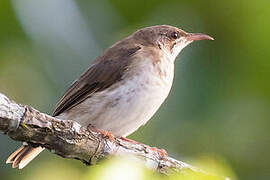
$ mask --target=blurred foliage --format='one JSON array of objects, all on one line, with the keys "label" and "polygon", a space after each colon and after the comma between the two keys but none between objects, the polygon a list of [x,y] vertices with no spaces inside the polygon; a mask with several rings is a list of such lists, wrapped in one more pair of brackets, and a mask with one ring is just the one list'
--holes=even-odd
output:
[{"label": "blurred foliage", "polygon": [[[261,179],[269,179],[270,175],[270,143],[269,139],[270,125],[269,117],[270,99],[270,64],[269,37],[270,20],[270,1],[264,0],[253,1],[235,0],[220,1],[208,0],[201,1],[195,0],[139,0],[133,1],[111,0],[57,0],[26,0],[22,1],[12,0],[0,1],[0,92],[4,93],[18,102],[31,105],[40,110],[48,113],[52,111],[54,105],[74,79],[79,76],[102,51],[115,42],[142,27],[158,24],[167,24],[174,25],[190,32],[203,32],[212,35],[216,40],[212,42],[197,42],[184,49],[176,61],[175,76],[175,82],[169,97],[149,123],[129,137],[139,141],[154,146],[162,147],[177,158],[198,166],[208,171],[219,170],[211,159],[219,159],[219,164],[227,170],[224,174],[246,180]],[[0,152],[1,161],[0,166],[0,175],[5,179],[47,179],[52,176],[56,179],[68,179],[94,177],[91,173],[102,174],[103,169],[103,165],[96,167],[85,167],[78,161],[62,159],[48,153],[43,153],[22,171],[15,170],[4,164],[6,158],[20,143],[14,142],[5,136],[0,136],[1,145]],[[109,168],[110,161],[104,168]]]},{"label": "blurred foliage", "polygon": [[[145,165],[137,159],[130,157],[113,158],[110,161],[104,162],[100,165],[93,168],[85,174],[82,180],[92,179],[107,180],[115,180],[113,179],[122,180],[139,180],[137,179],[148,180],[154,179],[157,180],[180,180],[178,179],[185,180],[224,180],[224,177],[220,176],[216,174],[209,174],[201,172],[196,172],[189,170],[183,170],[178,173],[172,173],[168,176],[160,174],[145,167]],[[226,167],[219,164],[215,163],[216,167],[214,169],[219,168],[220,173],[222,170],[222,176],[226,172],[224,171]],[[230,173],[231,177],[234,175]]]}]

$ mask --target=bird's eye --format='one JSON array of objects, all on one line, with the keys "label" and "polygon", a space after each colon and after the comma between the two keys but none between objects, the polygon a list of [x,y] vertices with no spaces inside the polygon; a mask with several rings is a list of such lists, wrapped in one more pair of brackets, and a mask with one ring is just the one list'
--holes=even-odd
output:
[{"label": "bird's eye", "polygon": [[180,35],[176,32],[173,32],[171,35],[171,36],[173,39],[177,39],[179,36]]}]

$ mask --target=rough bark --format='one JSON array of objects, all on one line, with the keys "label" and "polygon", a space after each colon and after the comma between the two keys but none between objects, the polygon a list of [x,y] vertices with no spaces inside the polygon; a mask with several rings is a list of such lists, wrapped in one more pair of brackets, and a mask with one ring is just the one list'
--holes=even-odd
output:
[{"label": "rough bark", "polygon": [[79,160],[89,165],[96,164],[101,160],[109,157],[113,155],[122,155],[129,154],[141,159],[145,162],[148,167],[164,174],[186,170],[190,170],[196,172],[204,172],[183,162],[174,159],[168,156],[166,157],[162,156],[156,151],[151,150],[149,146],[143,144],[126,141],[119,138],[111,139],[103,135],[99,132],[90,127],[89,128],[83,127],[75,121],[69,120],[63,120],[52,117],[46,114],[42,113],[27,105],[20,105],[12,101],[4,95],[0,93],[0,130],[16,141],[28,142],[34,146],[41,146],[46,148],[52,152],[57,154],[65,158],[71,158]]}]

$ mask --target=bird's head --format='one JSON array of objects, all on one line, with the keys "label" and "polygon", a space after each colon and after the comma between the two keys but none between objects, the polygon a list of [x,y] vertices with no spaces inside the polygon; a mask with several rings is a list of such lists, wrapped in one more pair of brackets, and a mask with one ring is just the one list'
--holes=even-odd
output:
[{"label": "bird's head", "polygon": [[166,25],[160,25],[156,26],[153,26],[141,29],[137,31],[133,34],[133,38],[135,38],[137,42],[144,46],[148,46],[160,49],[160,50],[164,51],[165,54],[169,56],[169,58],[174,60],[184,47],[185,47],[189,44],[194,41],[203,40],[214,40],[213,38],[208,35],[199,33],[188,33],[178,28],[172,26]]}]

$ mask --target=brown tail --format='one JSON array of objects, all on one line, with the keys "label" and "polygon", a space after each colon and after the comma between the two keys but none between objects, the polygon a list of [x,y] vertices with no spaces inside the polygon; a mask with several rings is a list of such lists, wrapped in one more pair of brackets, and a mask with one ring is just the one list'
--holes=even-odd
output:
[{"label": "brown tail", "polygon": [[41,147],[33,147],[26,145],[24,145],[22,146],[10,155],[6,162],[7,163],[12,163],[12,167],[21,169],[23,168],[34,158],[41,152],[45,149]]}]

